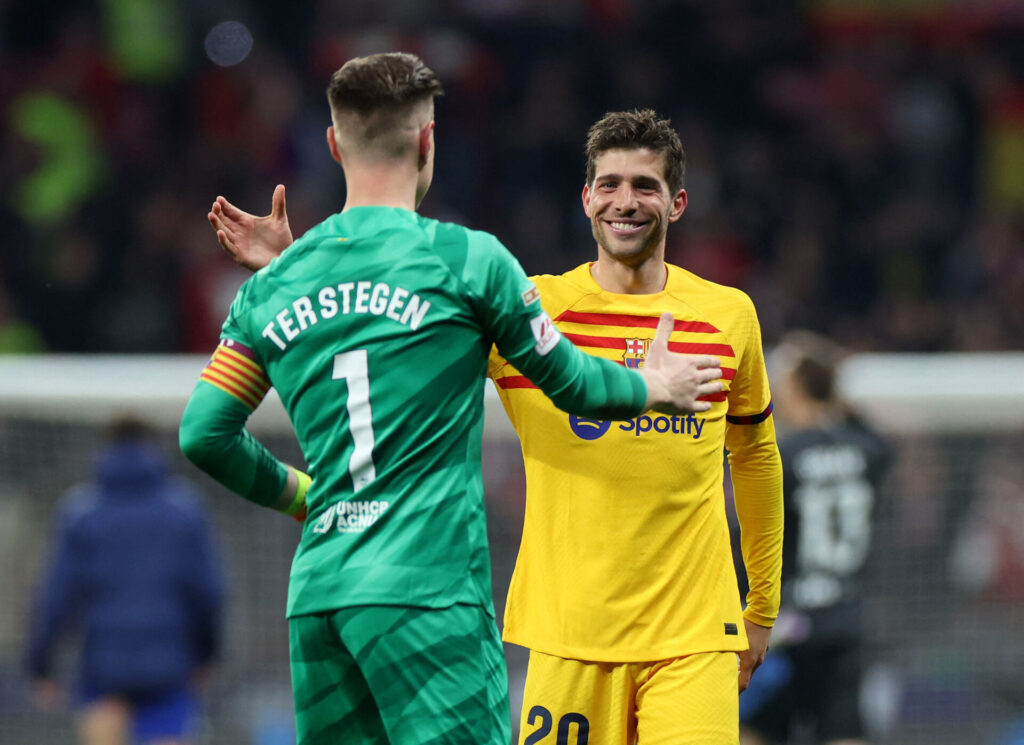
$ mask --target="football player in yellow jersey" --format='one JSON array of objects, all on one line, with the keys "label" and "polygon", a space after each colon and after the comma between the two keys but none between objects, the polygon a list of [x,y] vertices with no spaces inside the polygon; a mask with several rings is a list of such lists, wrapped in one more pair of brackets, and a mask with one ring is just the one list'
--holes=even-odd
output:
[{"label": "football player in yellow jersey", "polygon": [[[745,293],[703,279],[664,261],[666,230],[686,210],[685,155],[676,132],[652,110],[610,113],[591,127],[587,144],[587,181],[581,196],[598,246],[598,259],[559,276],[534,276],[545,309],[565,336],[586,350],[631,366],[642,366],[662,308],[674,312],[673,351],[718,355],[726,385],[707,412],[677,418],[650,413],[625,422],[587,420],[561,413],[532,383],[498,356],[491,356],[490,373],[522,442],[527,478],[526,516],[521,546],[506,605],[504,639],[530,648],[519,745],[735,745],[738,741],[738,697],[766,652],[779,601],[783,520],[782,477],[756,311]],[[209,217],[225,250],[245,266],[259,267],[290,242],[282,187],[277,187],[272,215],[258,219],[219,199]],[[723,481],[727,453],[750,590],[742,609],[731,553]]]},{"label": "football player in yellow jersey", "polygon": [[[713,397],[712,410],[683,418],[647,414],[627,422],[591,421],[560,413],[533,385],[499,357],[492,356],[490,372],[522,443],[527,477],[526,514],[522,542],[505,609],[504,639],[530,648],[519,741],[524,745],[573,742],[595,745],[731,745],[738,741],[738,696],[765,653],[779,602],[783,516],[781,463],[776,443],[758,321],[751,300],[741,291],[713,283],[664,262],[666,230],[686,209],[683,148],[675,131],[652,111],[609,113],[591,128],[587,144],[587,181],[581,197],[598,246],[598,259],[559,276],[534,276],[544,307],[565,336],[584,349],[631,366],[642,365],[661,307],[675,313],[670,349],[719,356],[727,390]],[[741,609],[726,520],[723,475],[727,450],[750,588],[745,611]]]}]

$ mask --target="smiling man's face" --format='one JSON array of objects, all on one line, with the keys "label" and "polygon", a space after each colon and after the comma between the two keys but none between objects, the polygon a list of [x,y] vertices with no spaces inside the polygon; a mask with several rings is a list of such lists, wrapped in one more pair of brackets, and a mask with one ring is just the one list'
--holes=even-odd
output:
[{"label": "smiling man's face", "polygon": [[634,149],[609,149],[595,160],[594,182],[584,187],[582,196],[585,212],[591,221],[593,234],[600,248],[615,260],[634,266],[645,261],[663,247],[668,224],[679,219],[686,207],[686,192],[682,189],[672,195],[665,180],[663,156],[646,148]]}]

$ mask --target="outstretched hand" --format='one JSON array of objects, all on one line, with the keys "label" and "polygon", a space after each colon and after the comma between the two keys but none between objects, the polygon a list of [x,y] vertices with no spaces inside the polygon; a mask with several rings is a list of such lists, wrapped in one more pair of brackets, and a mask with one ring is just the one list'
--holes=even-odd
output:
[{"label": "outstretched hand", "polygon": [[207,218],[216,232],[218,240],[223,250],[242,266],[254,272],[265,266],[293,242],[286,211],[285,187],[279,184],[273,192],[271,213],[261,218],[239,209],[222,196],[216,197]]},{"label": "outstretched hand", "polygon": [[640,371],[648,385],[647,408],[669,415],[683,415],[708,411],[712,403],[701,398],[723,391],[721,364],[716,356],[683,354],[670,352],[668,348],[669,337],[674,327],[673,315],[664,312],[659,320],[655,337],[650,347],[643,367]]}]

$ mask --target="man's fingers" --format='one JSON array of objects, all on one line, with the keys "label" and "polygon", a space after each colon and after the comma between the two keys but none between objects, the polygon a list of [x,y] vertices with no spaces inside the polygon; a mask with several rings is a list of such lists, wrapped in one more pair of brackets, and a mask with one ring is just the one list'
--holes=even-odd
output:
[{"label": "man's fingers", "polygon": [[702,383],[706,383],[720,380],[722,376],[721,369],[716,367],[707,367],[703,368],[699,368],[697,372],[698,382]]},{"label": "man's fingers", "polygon": [[653,352],[659,356],[667,352],[668,348],[668,340],[674,328],[674,319],[671,313],[664,312],[660,315],[656,330],[656,334],[654,339],[648,352],[648,359]]},{"label": "man's fingers", "polygon": [[237,261],[239,260],[239,248],[236,244],[228,231],[222,228],[217,231],[217,242],[224,251],[231,255],[231,258]]},{"label": "man's fingers", "polygon": [[721,368],[721,362],[718,357],[711,355],[689,355],[696,367],[701,368]]},{"label": "man's fingers", "polygon": [[284,184],[278,184],[275,188],[272,197],[272,208],[271,215],[275,218],[280,219],[284,218],[286,210],[285,189]]},{"label": "man's fingers", "polygon": [[219,215],[211,212],[208,216],[209,221],[216,232],[218,236],[218,240],[226,249],[225,241],[229,241],[230,226],[223,221]]},{"label": "man's fingers", "polygon": [[237,252],[235,246],[228,237],[226,232],[223,230],[218,230],[217,235],[218,241],[224,251],[235,257]]},{"label": "man's fingers", "polygon": [[698,397],[703,397],[713,395],[721,392],[724,390],[724,386],[720,380],[719,380],[702,383],[698,386]]},{"label": "man's fingers", "polygon": [[739,692],[741,693],[748,687],[754,671],[758,665],[753,664],[748,654],[745,654],[740,657],[738,681],[739,685]]},{"label": "man's fingers", "polygon": [[244,215],[244,213],[222,196],[218,196],[216,201],[224,215],[228,220],[239,221]]},{"label": "man's fingers", "polygon": [[214,207],[208,215],[208,220],[215,231],[218,242],[223,250],[234,257],[235,253],[235,249],[234,245],[229,238],[225,225],[221,219],[216,203]]}]

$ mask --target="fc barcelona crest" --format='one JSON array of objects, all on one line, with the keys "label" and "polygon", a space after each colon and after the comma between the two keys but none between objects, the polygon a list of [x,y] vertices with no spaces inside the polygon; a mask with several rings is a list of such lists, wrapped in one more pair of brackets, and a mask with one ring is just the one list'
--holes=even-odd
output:
[{"label": "fc barcelona crest", "polygon": [[651,339],[632,338],[624,339],[625,343],[625,350],[623,356],[625,364],[628,368],[638,369],[642,367],[652,341]]}]

